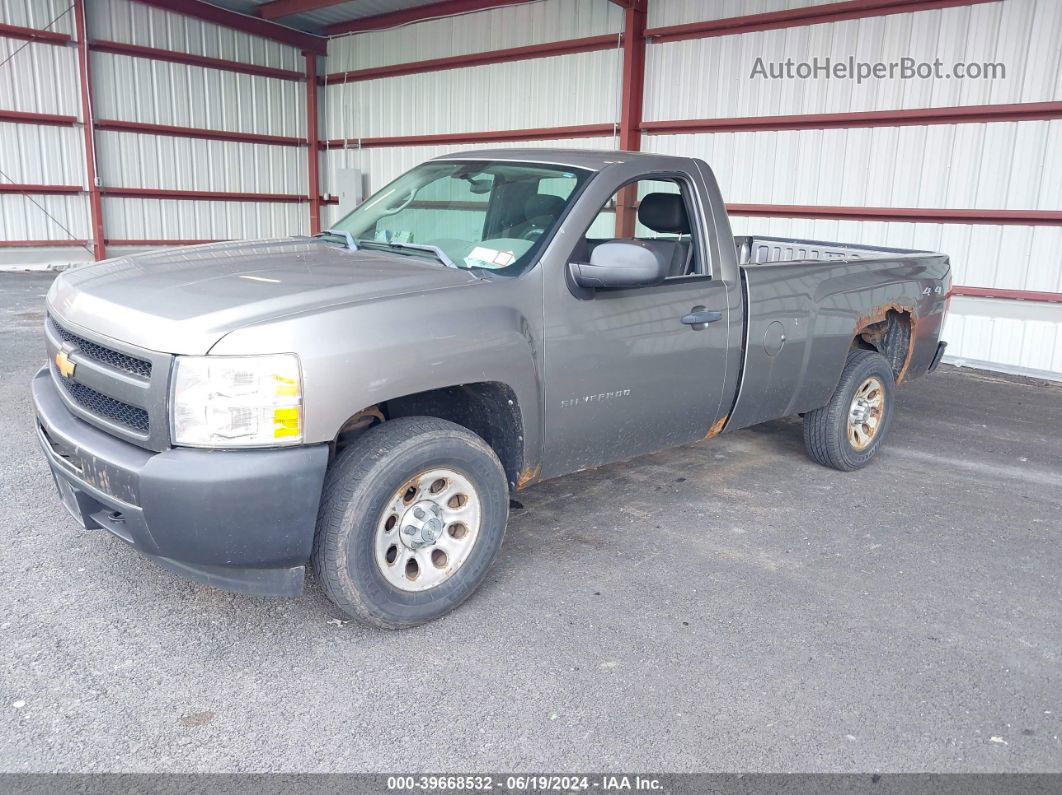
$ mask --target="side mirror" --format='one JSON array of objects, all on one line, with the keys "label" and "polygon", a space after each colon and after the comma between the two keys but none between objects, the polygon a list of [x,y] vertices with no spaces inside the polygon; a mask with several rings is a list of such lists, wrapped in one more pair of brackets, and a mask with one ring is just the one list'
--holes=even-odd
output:
[{"label": "side mirror", "polygon": [[619,241],[600,244],[593,250],[590,263],[570,263],[568,267],[571,278],[577,286],[586,289],[626,288],[658,284],[666,278],[669,271],[669,263],[661,261],[649,247],[637,241]]}]

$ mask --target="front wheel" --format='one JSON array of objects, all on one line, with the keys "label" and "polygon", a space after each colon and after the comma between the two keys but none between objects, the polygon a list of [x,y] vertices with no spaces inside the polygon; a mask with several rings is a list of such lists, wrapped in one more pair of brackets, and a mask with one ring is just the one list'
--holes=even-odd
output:
[{"label": "front wheel", "polygon": [[843,471],[851,471],[866,466],[876,454],[888,431],[893,411],[894,375],[888,360],[877,352],[861,349],[850,351],[837,387],[828,405],[804,415],[803,426],[805,447],[810,457],[819,463]]},{"label": "front wheel", "polygon": [[456,608],[479,587],[501,546],[508,515],[508,483],[496,454],[479,436],[454,423],[433,418],[415,417],[391,420],[368,430],[336,459],[326,478],[314,547],[314,566],[329,598],[349,615],[376,626],[394,629],[414,626],[437,618]]}]

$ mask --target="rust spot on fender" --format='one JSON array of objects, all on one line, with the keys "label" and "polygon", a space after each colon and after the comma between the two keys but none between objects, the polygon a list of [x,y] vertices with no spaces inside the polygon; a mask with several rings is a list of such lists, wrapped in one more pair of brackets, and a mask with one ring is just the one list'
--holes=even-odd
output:
[{"label": "rust spot on fender", "polygon": [[722,430],[728,420],[729,415],[724,415],[715,422],[709,429],[704,438],[706,440],[710,439],[718,435]]},{"label": "rust spot on fender", "polygon": [[528,467],[521,471],[517,478],[516,489],[517,491],[521,490],[532,483],[537,481],[540,477],[541,469],[541,465],[536,465],[532,467]]},{"label": "rust spot on fender", "polygon": [[903,363],[896,377],[896,383],[903,382],[907,374],[914,352],[918,319],[913,307],[893,303],[877,306],[868,313],[857,317],[854,334],[877,348],[881,347],[886,330],[884,326],[890,311],[906,316],[909,322],[910,332],[907,349]]}]

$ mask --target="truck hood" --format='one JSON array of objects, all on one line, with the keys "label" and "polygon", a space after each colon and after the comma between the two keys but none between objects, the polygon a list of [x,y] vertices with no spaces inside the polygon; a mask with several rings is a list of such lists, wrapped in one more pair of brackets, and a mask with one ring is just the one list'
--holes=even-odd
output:
[{"label": "truck hood", "polygon": [[118,258],[64,272],[55,280],[48,294],[48,307],[61,319],[112,338],[155,351],[179,354],[204,354],[223,336],[241,327],[297,313],[342,304],[372,301],[413,292],[427,292],[479,282],[473,274],[422,259],[377,251],[352,251],[311,237],[275,240],[231,242],[162,250]]}]

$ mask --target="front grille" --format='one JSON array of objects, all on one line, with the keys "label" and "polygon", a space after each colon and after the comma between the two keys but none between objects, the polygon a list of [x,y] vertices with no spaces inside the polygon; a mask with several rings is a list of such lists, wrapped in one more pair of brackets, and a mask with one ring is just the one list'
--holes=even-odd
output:
[{"label": "front grille", "polygon": [[150,379],[152,367],[150,362],[128,355],[85,339],[63,328],[51,318],[48,319],[59,338],[77,346],[81,354],[100,363],[145,379]]},{"label": "front grille", "polygon": [[73,401],[89,412],[141,434],[149,434],[150,428],[148,412],[143,409],[104,395],[84,385],[56,375],[55,380],[61,383]]}]

